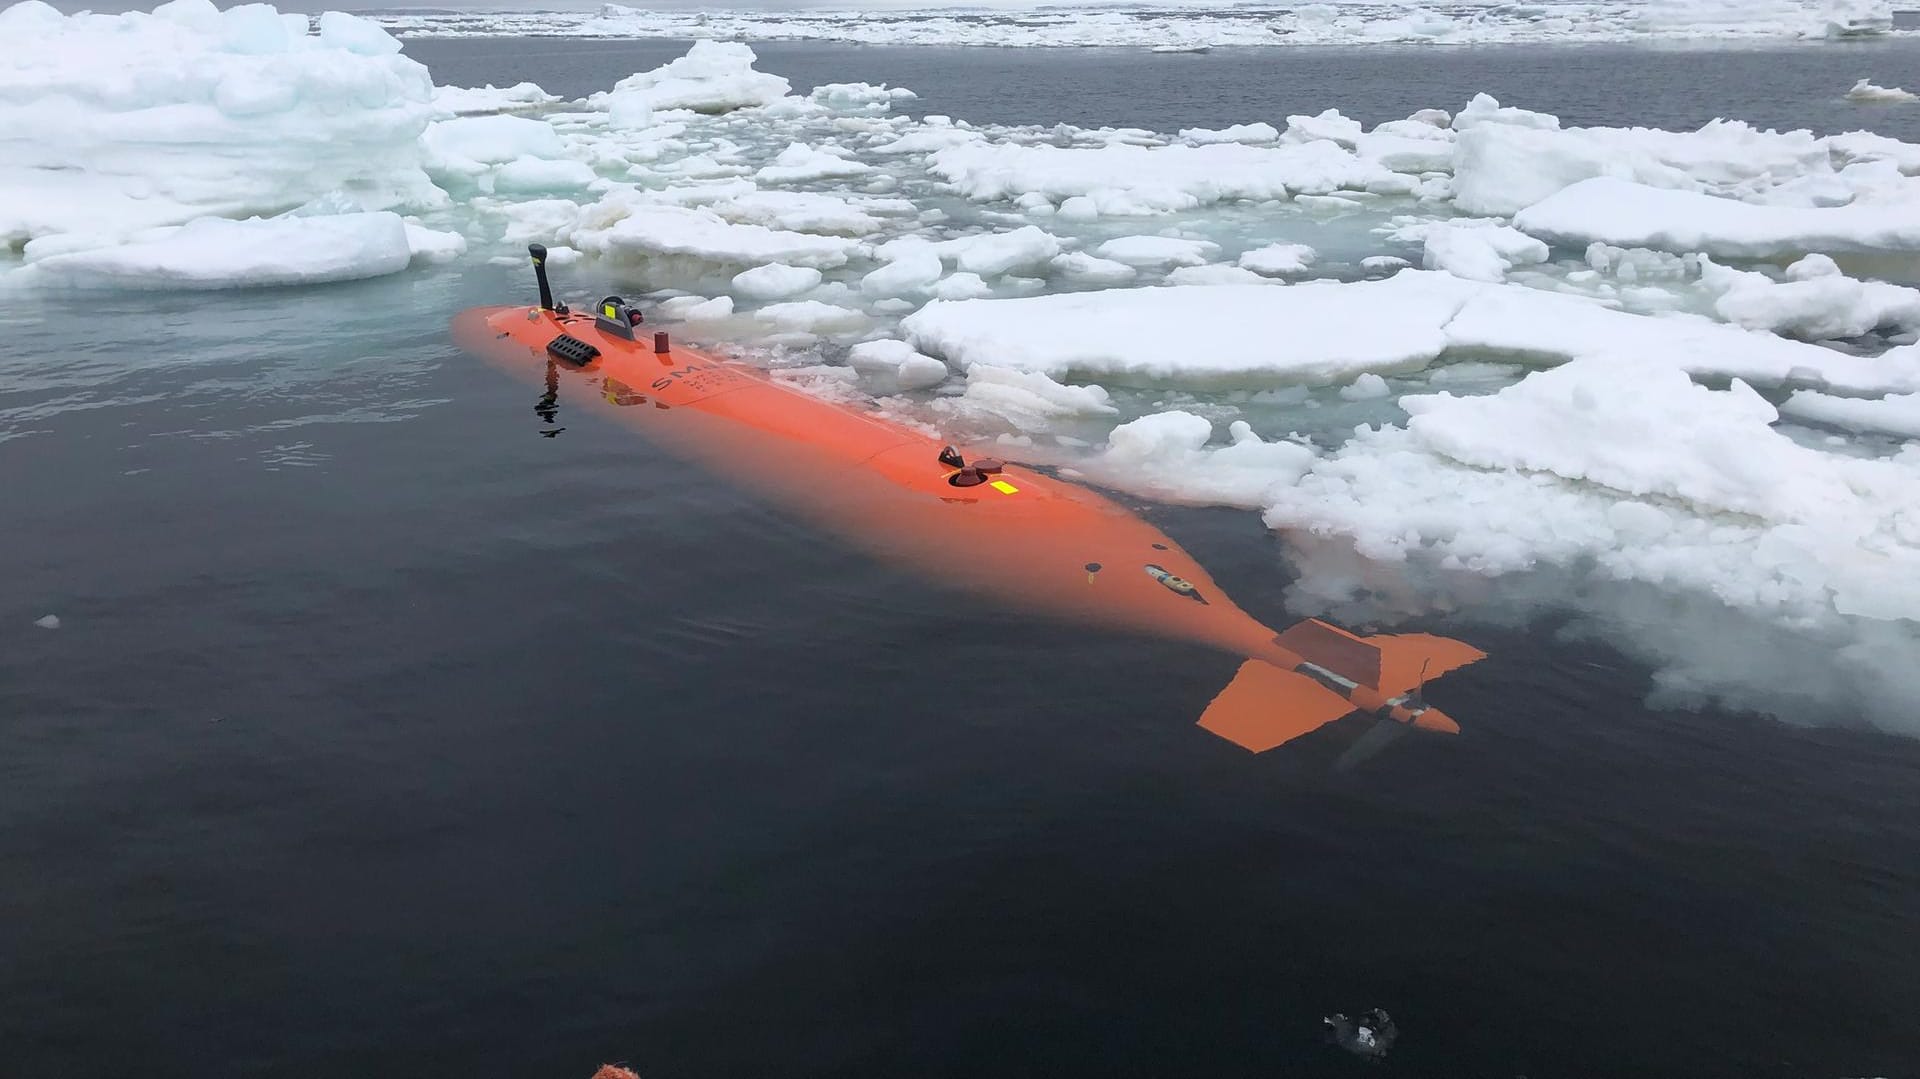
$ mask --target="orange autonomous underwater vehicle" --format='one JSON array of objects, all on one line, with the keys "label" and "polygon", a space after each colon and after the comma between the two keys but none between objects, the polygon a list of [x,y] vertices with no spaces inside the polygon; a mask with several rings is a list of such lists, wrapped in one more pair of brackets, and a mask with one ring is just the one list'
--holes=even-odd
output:
[{"label": "orange autonomous underwater vehicle", "polygon": [[546,384],[551,395],[566,381],[670,452],[705,466],[878,555],[1044,615],[1202,643],[1247,661],[1199,719],[1204,728],[1251,751],[1268,750],[1357,711],[1377,718],[1382,736],[1414,728],[1453,733],[1458,725],[1419,696],[1426,680],[1485,657],[1465,642],[1424,634],[1358,636],[1314,619],[1277,633],[1234,605],[1196,562],[1166,535],[1093,490],[1018,465],[973,457],[914,429],[832,403],[777,383],[759,369],[673,345],[666,333],[643,330],[641,316],[618,297],[608,297],[590,314],[553,302],[541,245],[531,246],[540,304],[469,309],[453,321],[460,346]]}]

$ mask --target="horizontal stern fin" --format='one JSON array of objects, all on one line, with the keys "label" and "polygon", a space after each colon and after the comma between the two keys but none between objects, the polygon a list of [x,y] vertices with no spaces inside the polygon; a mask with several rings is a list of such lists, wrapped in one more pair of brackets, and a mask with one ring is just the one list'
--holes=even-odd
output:
[{"label": "horizontal stern fin", "polygon": [[1232,682],[1217,695],[1200,718],[1199,725],[1217,735],[1257,754],[1309,733],[1354,711],[1354,704],[1311,679],[1257,660],[1244,662]]},{"label": "horizontal stern fin", "polygon": [[1451,671],[1485,658],[1485,652],[1455,639],[1425,634],[1382,635],[1364,638],[1379,650],[1379,688],[1383,694],[1394,695],[1406,693]]}]

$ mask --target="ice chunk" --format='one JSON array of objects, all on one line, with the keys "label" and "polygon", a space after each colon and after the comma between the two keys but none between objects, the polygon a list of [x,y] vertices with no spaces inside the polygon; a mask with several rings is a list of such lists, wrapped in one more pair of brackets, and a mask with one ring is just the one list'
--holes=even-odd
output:
[{"label": "ice chunk", "polygon": [[1076,251],[1058,255],[1051,262],[1052,270],[1071,282],[1104,285],[1122,284],[1130,281],[1137,276],[1137,271],[1127,264]]},{"label": "ice chunk", "polygon": [[1687,191],[1664,190],[1609,177],[1597,177],[1576,183],[1517,214],[1513,224],[1522,231],[1553,243],[1583,246],[1596,240],[1623,247],[1643,247],[1675,252],[1701,252],[1718,257],[1762,259],[1798,256],[1809,252],[1887,254],[1920,252],[1920,202],[1806,208],[1758,205]]},{"label": "ice chunk", "polygon": [[1483,92],[1476,95],[1450,122],[1455,131],[1464,131],[1490,124],[1545,130],[1559,130],[1561,126],[1559,118],[1550,114],[1535,112],[1515,107],[1503,107],[1496,98]]},{"label": "ice chunk", "polygon": [[451,161],[467,160],[482,163],[502,163],[523,157],[559,158],[564,156],[563,146],[553,126],[546,121],[517,116],[494,115],[455,118],[431,123],[422,136],[422,142],[435,157]]},{"label": "ice chunk", "polygon": [[1378,375],[1364,372],[1349,385],[1341,388],[1338,394],[1341,398],[1352,401],[1369,400],[1383,398],[1389,395],[1391,391],[1386,381]]},{"label": "ice chunk", "polygon": [[909,237],[882,245],[876,253],[881,257],[892,261],[911,254],[932,254],[968,273],[986,276],[996,276],[1024,270],[1037,270],[1047,265],[1061,250],[1059,239],[1035,226],[1025,226],[1009,232],[976,234],[932,243],[918,237]]},{"label": "ice chunk", "polygon": [[727,220],[793,231],[860,236],[878,232],[882,226],[880,220],[844,198],[824,193],[780,191],[752,191],[717,200],[709,205],[712,210]]},{"label": "ice chunk", "polygon": [[32,261],[16,275],[30,284],[148,289],[194,288],[212,289],[319,283],[381,276],[405,269],[413,257],[407,225],[394,213],[382,211],[328,216],[290,217],[236,221],[212,217],[135,234],[124,244],[54,254]]},{"label": "ice chunk", "polygon": [[765,300],[784,299],[808,291],[821,283],[822,275],[819,270],[808,267],[797,267],[779,263],[772,263],[737,274],[732,279],[732,287],[735,292],[748,298]]},{"label": "ice chunk", "polygon": [[1324,383],[1350,378],[1363,371],[1417,370],[1445,350],[1443,328],[1476,286],[1444,275],[1403,274],[1388,280],[1356,283],[1312,283],[1276,288],[1266,285],[1135,288],[1008,299],[932,304],[902,321],[902,328],[915,347],[963,367],[982,362],[1060,376],[1087,371],[1130,379],[1175,379],[1184,384],[1258,379]]},{"label": "ice chunk", "polygon": [[1781,178],[1830,173],[1829,149],[1807,132],[1759,132],[1740,122],[1715,121],[1691,133],[1632,128],[1540,129],[1497,123],[1480,124],[1463,131],[1457,142],[1453,189],[1456,208],[1471,214],[1509,216],[1579,181],[1605,176],[1663,188],[1736,194],[1755,186],[1771,186]]},{"label": "ice chunk", "polygon": [[39,618],[34,621],[34,625],[40,628],[50,630],[56,630],[61,628],[62,622],[58,616],[53,614],[48,614]]},{"label": "ice chunk", "polygon": [[1882,398],[1864,398],[1842,397],[1811,390],[1794,392],[1781,407],[1781,413],[1795,418],[1863,432],[1883,432],[1907,438],[1920,438],[1920,393],[1888,395]]},{"label": "ice chunk", "polygon": [[432,103],[437,113],[449,117],[500,113],[537,108],[561,101],[558,96],[549,94],[533,82],[522,82],[501,89],[490,84],[480,88],[466,88],[447,86],[434,86],[432,94]]},{"label": "ice chunk", "polygon": [[496,193],[533,193],[570,190],[588,186],[597,178],[594,170],[584,162],[572,160],[548,160],[524,156],[501,166],[493,173],[493,188]]},{"label": "ice chunk", "polygon": [[757,57],[749,46],[735,42],[696,40],[687,53],[666,65],[622,79],[614,85],[614,94],[630,93],[639,95],[652,110],[684,109],[702,113],[717,114],[743,108],[767,105],[787,95],[790,85],[786,78],[753,70]]},{"label": "ice chunk", "polygon": [[0,13],[0,36],[8,56],[0,82],[0,246],[67,231],[109,237],[202,217],[276,213],[332,194],[362,209],[429,208],[446,202],[420,168],[419,136],[433,115],[427,69],[397,52],[398,44],[383,30],[357,17],[334,12],[322,18],[320,34],[308,34],[306,16],[284,16],[268,5],[251,4],[220,11],[203,0],[183,0],[146,13],[61,15],[43,3],[16,4]]},{"label": "ice chunk", "polygon": [[1407,397],[1400,402],[1414,415],[1405,427],[1362,432],[1292,486],[1274,488],[1266,518],[1271,527],[1350,537],[1364,557],[1395,561],[1417,556],[1463,572],[1493,576],[1549,565],[1594,567],[1597,576],[1707,595],[1724,605],[1805,622],[1847,615],[1886,618],[1920,616],[1920,590],[1909,583],[1919,568],[1920,459],[1862,460],[1809,450],[1772,429],[1773,408],[1737,381],[1726,392],[1703,389],[1665,365],[1618,356],[1585,359],[1530,377],[1490,398]]},{"label": "ice chunk", "polygon": [[1134,235],[1108,240],[1095,249],[1095,254],[1101,258],[1137,267],[1195,266],[1204,264],[1219,251],[1219,245],[1206,241],[1160,236]]},{"label": "ice chunk", "polygon": [[1324,140],[1277,147],[1226,144],[1150,147],[1120,143],[1094,148],[984,144],[959,145],[934,153],[928,168],[975,200],[1012,199],[1034,191],[1056,201],[1087,197],[1101,214],[1151,214],[1187,210],[1231,199],[1278,200],[1296,193],[1322,194],[1340,190],[1365,190],[1370,183],[1391,182],[1398,177],[1375,161],[1363,159],[1334,142]]},{"label": "ice chunk", "polygon": [[339,11],[326,11],[318,17],[319,36],[323,45],[364,56],[387,56],[401,52],[401,43],[377,24],[355,15]]},{"label": "ice chunk", "polygon": [[432,230],[409,221],[404,224],[409,248],[414,261],[436,263],[448,262],[464,253],[468,245],[464,236],[456,232]]},{"label": "ice chunk", "polygon": [[1293,483],[1310,468],[1315,456],[1312,448],[1292,442],[1263,442],[1243,420],[1231,423],[1229,445],[1210,445],[1213,426],[1207,419],[1186,411],[1176,410],[1145,416],[1114,428],[1105,449],[1084,467],[1090,475],[1135,490],[1142,490],[1176,501],[1264,508],[1273,490]]},{"label": "ice chunk", "polygon": [[770,164],[756,172],[756,179],[763,183],[788,184],[822,179],[859,176],[873,171],[873,166],[857,160],[836,155],[799,142],[792,142]]},{"label": "ice chunk", "polygon": [[1424,227],[1424,266],[1430,270],[1441,270],[1467,279],[1496,282],[1505,280],[1507,271],[1518,265],[1547,262],[1549,250],[1545,243],[1509,227],[1484,223],[1461,225],[1443,222]]},{"label": "ice chunk", "polygon": [[1288,243],[1276,243],[1242,253],[1236,262],[1239,267],[1261,274],[1273,276],[1291,276],[1306,273],[1317,256],[1316,250],[1306,244]]},{"label": "ice chunk", "polygon": [[870,320],[860,311],[814,300],[804,300],[769,305],[754,312],[755,318],[771,323],[781,331],[802,331],[816,334],[855,331],[865,328]]},{"label": "ice chunk", "polygon": [[1920,100],[1916,95],[1903,89],[1878,86],[1867,79],[1863,78],[1856,82],[1846,95],[1847,100],[1857,103],[1902,103]]},{"label": "ice chunk", "polygon": [[569,235],[574,246],[586,253],[643,264],[662,279],[696,276],[726,267],[744,268],[775,262],[821,269],[842,266],[859,247],[856,241],[731,223],[707,209],[648,204],[632,192],[612,192],[598,203],[584,208]]},{"label": "ice chunk", "polygon": [[1224,264],[1203,265],[1179,267],[1169,272],[1162,283],[1169,285],[1252,285],[1278,284],[1274,280],[1237,266]]},{"label": "ice chunk", "polygon": [[1493,354],[1536,362],[1556,363],[1597,355],[1627,354],[1656,359],[1681,371],[1706,378],[1739,378],[1756,383],[1775,385],[1816,377],[1833,387],[1863,392],[1920,389],[1920,356],[1885,355],[1877,358],[1851,356],[1814,345],[1763,335],[1691,315],[1645,316],[1612,309],[1587,299],[1509,285],[1480,287],[1470,295],[1443,329],[1450,349],[1473,355]]},{"label": "ice chunk", "polygon": [[1002,418],[1023,432],[1047,429],[1053,420],[1065,416],[1112,414],[1115,410],[1105,389],[1096,385],[1079,386],[1063,385],[1041,373],[1010,369],[988,364],[978,364],[968,369],[965,393],[955,407],[965,411],[985,412]]},{"label": "ice chunk", "polygon": [[1446,274],[1408,270],[1386,279],[1354,282],[1318,281],[1289,286],[1164,287],[933,304],[904,319],[901,327],[915,347],[964,367],[979,361],[1058,376],[1092,371],[1107,379],[1173,381],[1183,385],[1295,382],[1326,384],[1350,380],[1362,372],[1385,374],[1413,371],[1447,355],[1496,355],[1552,364],[1616,351],[1650,357],[1687,374],[1779,384],[1817,377],[1832,387],[1858,392],[1920,389],[1920,348],[1869,359],[1748,331],[1696,316],[1649,317],[1610,309],[1587,299],[1516,286],[1482,284]]},{"label": "ice chunk", "polygon": [[882,339],[855,344],[849,351],[849,363],[858,370],[886,375],[892,378],[898,388],[905,390],[929,388],[944,381],[950,372],[942,362],[919,352],[906,342],[892,339]]},{"label": "ice chunk", "polygon": [[1887,283],[1855,280],[1839,274],[1831,259],[1812,255],[1787,270],[1788,281],[1778,282],[1758,272],[1745,272],[1708,264],[1702,284],[1720,292],[1713,305],[1720,317],[1744,327],[1815,341],[1856,337],[1884,327],[1912,330],[1920,327],[1920,291]]},{"label": "ice chunk", "polygon": [[968,300],[991,295],[992,289],[979,274],[967,272],[957,272],[946,277],[935,284],[930,291],[936,299],[951,301]]},{"label": "ice chunk", "polygon": [[1226,143],[1265,144],[1277,142],[1281,136],[1280,132],[1270,124],[1261,122],[1248,124],[1239,124],[1220,129],[1193,128],[1180,130],[1177,136],[1180,141],[1195,145]]},{"label": "ice chunk", "polygon": [[910,89],[861,82],[824,84],[816,86],[809,95],[811,101],[832,111],[844,113],[878,114],[890,111],[895,104],[913,100],[918,96]]},{"label": "ice chunk", "polygon": [[943,263],[938,256],[929,250],[905,255],[865,275],[861,282],[861,291],[874,296],[900,296],[928,288],[938,281],[944,271]]},{"label": "ice chunk", "polygon": [[1336,109],[1330,108],[1315,116],[1295,115],[1288,117],[1288,125],[1282,139],[1290,143],[1300,143],[1321,140],[1330,141],[1348,149],[1353,149],[1363,133],[1363,127],[1359,122],[1346,117]]}]

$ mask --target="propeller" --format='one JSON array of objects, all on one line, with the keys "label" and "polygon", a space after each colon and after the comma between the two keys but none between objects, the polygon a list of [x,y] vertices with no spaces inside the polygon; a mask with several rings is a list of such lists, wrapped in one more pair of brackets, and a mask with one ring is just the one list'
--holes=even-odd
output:
[{"label": "propeller", "polygon": [[1335,771],[1344,773],[1357,767],[1397,742],[1413,729],[1411,725],[1388,720],[1375,720],[1370,728],[1352,743],[1336,760],[1334,766]]},{"label": "propeller", "polygon": [[[1411,724],[1405,724],[1388,719],[1373,721],[1373,726],[1353,742],[1335,761],[1334,769],[1342,773],[1352,770],[1397,742],[1413,729]],[[1422,703],[1428,663],[1423,661],[1419,681],[1410,697],[1415,704]]]}]

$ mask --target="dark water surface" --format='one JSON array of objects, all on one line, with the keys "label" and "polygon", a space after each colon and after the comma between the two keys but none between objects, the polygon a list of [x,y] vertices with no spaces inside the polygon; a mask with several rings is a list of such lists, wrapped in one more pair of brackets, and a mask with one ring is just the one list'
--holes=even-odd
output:
[{"label": "dark water surface", "polygon": [[[1456,110],[1483,90],[1508,104],[1554,113],[1570,126],[1591,124],[1694,128],[1717,118],[1740,119],[1761,126],[1829,134],[1865,127],[1896,138],[1920,141],[1920,109],[1850,104],[1843,95],[1862,76],[1886,86],[1920,85],[1920,39],[1714,48],[1702,44],[1448,47],[1390,46],[1217,49],[1207,54],[1158,54],[1118,48],[1026,49],[756,42],[760,69],[785,75],[801,93],[823,83],[862,81],[909,87],[921,96],[905,110],[917,115],[946,114],[975,123],[1143,127],[1163,131],[1265,120],[1284,128],[1286,115],[1334,108],[1371,126],[1425,108]],[[404,50],[433,69],[436,82],[508,84],[528,79],[563,97],[583,96],[684,54],[689,42],[672,40],[478,39],[409,39]]]},{"label": "dark water surface", "polygon": [[[479,265],[325,288],[200,295],[90,295],[84,321],[13,298],[0,303],[0,965],[0,1076],[586,1075],[602,1060],[630,1060],[645,1076],[1911,1076],[1920,1073],[1920,742],[1845,725],[1798,729],[1748,715],[1646,709],[1647,674],[1605,649],[1532,633],[1451,627],[1493,654],[1430,690],[1468,734],[1409,740],[1352,774],[1328,767],[1353,732],[1340,727],[1255,758],[1191,726],[1236,662],[1200,649],[1029,622],[887,569],[562,404],[560,438],[540,438],[532,391],[452,352],[444,318],[459,307],[527,294],[521,273]],[[1366,64],[1316,95],[1248,83],[1237,100],[1181,101],[1174,71],[1224,59],[765,45],[763,67],[813,81],[886,79],[922,89],[921,108],[975,118],[1220,124],[1335,103],[1370,121],[1555,72],[1559,89],[1517,99],[1580,119],[1684,121],[1682,95],[1564,54],[1481,51],[1488,70],[1392,74]],[[443,82],[538,80],[577,93],[668,57],[668,45],[566,43],[416,43]],[[1144,507],[1252,613],[1279,623],[1290,569],[1253,514]],[[1822,93],[1856,77],[1847,57],[1911,58],[1906,49],[1778,51],[1736,115],[1824,123],[1792,83],[1823,56]],[[1317,1043],[1319,1017],[1376,1005],[1400,1019],[1402,1044],[1383,1067],[1363,1066]],[[1299,56],[1271,56],[1277,86],[1301,77]],[[1078,96],[1044,102],[1051,79],[1077,80]],[[1668,53],[1624,53],[1681,77]]]}]

